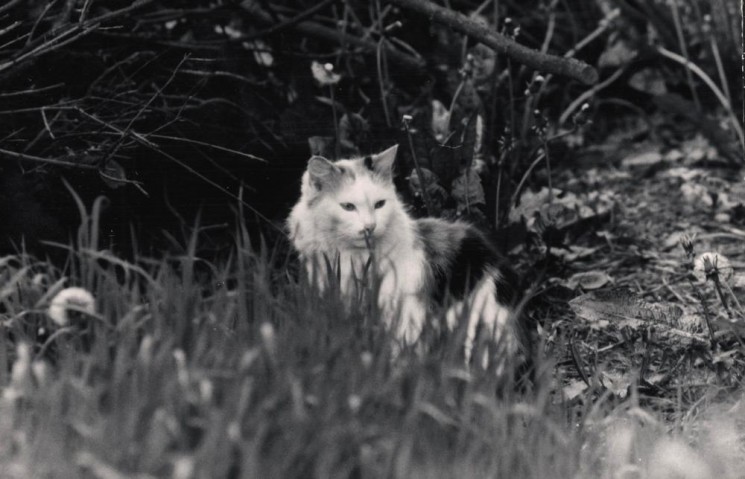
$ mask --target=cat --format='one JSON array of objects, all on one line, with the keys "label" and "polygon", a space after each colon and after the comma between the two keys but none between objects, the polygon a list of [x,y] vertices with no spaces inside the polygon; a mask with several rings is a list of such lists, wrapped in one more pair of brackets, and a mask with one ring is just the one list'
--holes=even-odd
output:
[{"label": "cat", "polygon": [[310,281],[321,291],[327,290],[331,278],[338,277],[341,296],[349,301],[356,297],[359,279],[372,273],[379,282],[377,304],[387,325],[403,344],[414,344],[420,336],[426,321],[441,307],[449,303],[445,316],[448,329],[455,329],[461,320],[466,320],[465,354],[468,362],[478,329],[483,327],[512,353],[517,349],[517,338],[513,317],[517,300],[515,276],[484,234],[468,223],[431,218],[413,219],[395,190],[393,167],[397,151],[397,145],[378,154],[332,162],[320,156],[311,157],[302,178],[300,198],[287,219],[287,230]]}]

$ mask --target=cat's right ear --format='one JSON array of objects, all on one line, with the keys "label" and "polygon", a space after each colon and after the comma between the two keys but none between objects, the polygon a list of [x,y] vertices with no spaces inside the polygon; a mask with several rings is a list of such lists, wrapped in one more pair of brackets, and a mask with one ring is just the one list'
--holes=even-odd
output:
[{"label": "cat's right ear", "polygon": [[310,179],[312,185],[318,190],[329,189],[337,185],[340,180],[342,172],[334,163],[321,156],[313,156],[309,161],[307,169]]}]

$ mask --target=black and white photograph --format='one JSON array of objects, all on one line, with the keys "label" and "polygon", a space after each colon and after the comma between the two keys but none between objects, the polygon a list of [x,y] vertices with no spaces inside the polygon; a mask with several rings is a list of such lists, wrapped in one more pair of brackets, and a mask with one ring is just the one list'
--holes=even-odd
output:
[{"label": "black and white photograph", "polygon": [[0,479],[745,479],[745,44],[741,0],[0,0]]}]

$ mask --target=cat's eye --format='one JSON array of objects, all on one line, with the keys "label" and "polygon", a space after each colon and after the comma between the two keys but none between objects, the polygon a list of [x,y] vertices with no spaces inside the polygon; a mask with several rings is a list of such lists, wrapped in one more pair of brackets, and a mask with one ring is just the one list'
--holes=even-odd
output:
[{"label": "cat's eye", "polygon": [[379,200],[374,204],[374,208],[376,209],[380,209],[381,208],[385,205],[386,201],[387,200]]},{"label": "cat's eye", "polygon": [[341,203],[340,205],[344,210],[349,211],[353,211],[357,208],[356,207],[353,203]]}]

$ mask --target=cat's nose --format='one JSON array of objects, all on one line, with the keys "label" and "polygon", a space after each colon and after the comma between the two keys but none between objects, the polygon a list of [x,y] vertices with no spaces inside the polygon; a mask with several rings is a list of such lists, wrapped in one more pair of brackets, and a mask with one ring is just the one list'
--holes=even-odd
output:
[{"label": "cat's nose", "polygon": [[368,235],[373,233],[376,227],[376,223],[372,222],[368,223],[365,223],[363,233],[364,234]]}]

